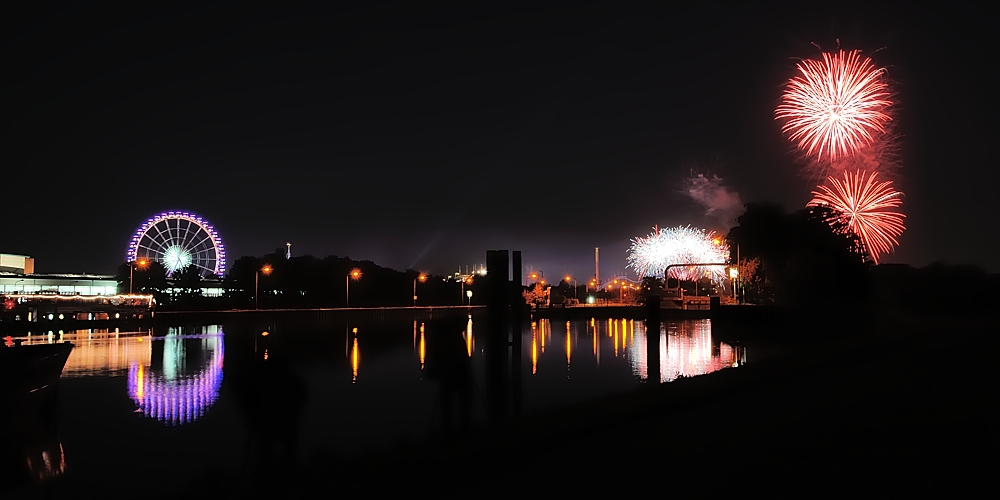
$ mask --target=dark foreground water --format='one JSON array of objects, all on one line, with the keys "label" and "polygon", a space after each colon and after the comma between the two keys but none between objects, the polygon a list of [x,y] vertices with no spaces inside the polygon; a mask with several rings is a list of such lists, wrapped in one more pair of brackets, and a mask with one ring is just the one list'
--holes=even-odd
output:
[{"label": "dark foreground water", "polygon": [[[307,461],[322,455],[344,456],[388,446],[399,440],[423,438],[442,429],[445,414],[461,420],[462,411],[446,412],[443,403],[466,409],[474,422],[486,419],[485,361],[475,320],[469,316],[464,329],[441,343],[421,321],[344,322],[290,326],[270,324],[255,327],[215,325],[172,327],[140,332],[48,332],[21,337],[26,344],[70,341],[76,345],[61,376],[55,424],[25,430],[24,451],[6,450],[10,454],[20,454],[34,481],[7,493],[100,498],[164,493],[196,494],[183,489],[186,482],[209,471],[238,472],[264,455]],[[634,389],[656,374],[647,363],[647,335],[643,321],[623,320],[552,322],[545,320],[531,325],[522,334],[523,409],[525,413]],[[712,341],[710,320],[664,322],[659,337],[659,380],[664,383],[746,363],[745,349]],[[467,383],[455,385],[455,373],[468,374]]]}]

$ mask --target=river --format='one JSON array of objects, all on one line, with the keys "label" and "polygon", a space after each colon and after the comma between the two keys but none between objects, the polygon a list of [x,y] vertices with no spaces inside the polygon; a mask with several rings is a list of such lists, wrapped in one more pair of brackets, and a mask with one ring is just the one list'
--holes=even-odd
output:
[{"label": "river", "polygon": [[[40,332],[18,337],[24,344],[70,342],[75,345],[61,377],[56,424],[37,431],[37,445],[29,450],[7,450],[25,455],[34,482],[23,491],[44,488],[100,496],[108,490],[136,492],[174,488],[207,471],[234,472],[270,452],[305,462],[323,454],[345,455],[386,447],[400,440],[419,440],[467,417],[473,424],[487,419],[487,386],[481,326],[470,316],[462,320],[464,327],[440,341],[422,321],[317,322],[306,325],[184,325],[134,332],[92,330]],[[557,322],[541,319],[522,330],[520,407],[527,413],[631,390],[650,382],[646,330],[643,321],[621,319]],[[712,341],[711,320],[665,321],[659,334],[659,383],[743,365],[748,360],[745,348]],[[277,451],[263,445],[284,447]]]}]

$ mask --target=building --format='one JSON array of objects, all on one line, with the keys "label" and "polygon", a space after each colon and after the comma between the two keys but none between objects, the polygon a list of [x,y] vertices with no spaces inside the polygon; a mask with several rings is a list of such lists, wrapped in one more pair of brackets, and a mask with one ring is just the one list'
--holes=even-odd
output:
[{"label": "building", "polygon": [[118,285],[116,277],[112,275],[72,274],[20,274],[5,272],[0,272],[0,293],[7,294],[34,294],[43,293],[48,294],[94,296],[101,295],[116,295],[118,291]]},{"label": "building", "polygon": [[33,328],[43,323],[53,328],[109,326],[117,322],[150,317],[155,301],[152,295],[118,295],[118,283],[115,275],[70,274],[34,274],[34,260],[27,256],[0,254],[0,329],[17,328]]},{"label": "building", "polygon": [[0,273],[29,274],[34,274],[34,259],[27,256],[8,254],[0,254]]},{"label": "building", "polygon": [[43,294],[93,296],[116,295],[118,291],[117,277],[111,275],[73,274],[34,274],[34,259],[26,256],[7,254],[0,254],[0,294]]}]

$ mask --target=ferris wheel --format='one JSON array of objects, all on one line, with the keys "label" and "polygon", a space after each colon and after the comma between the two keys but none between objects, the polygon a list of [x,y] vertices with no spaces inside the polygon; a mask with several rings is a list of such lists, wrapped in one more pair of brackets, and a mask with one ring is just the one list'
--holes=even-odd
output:
[{"label": "ferris wheel", "polygon": [[202,276],[216,275],[221,277],[225,271],[226,260],[224,246],[216,230],[203,218],[187,212],[165,212],[150,218],[140,226],[130,240],[127,253],[127,261],[131,262],[145,258],[161,263],[167,270],[168,275],[190,266],[194,266]]}]

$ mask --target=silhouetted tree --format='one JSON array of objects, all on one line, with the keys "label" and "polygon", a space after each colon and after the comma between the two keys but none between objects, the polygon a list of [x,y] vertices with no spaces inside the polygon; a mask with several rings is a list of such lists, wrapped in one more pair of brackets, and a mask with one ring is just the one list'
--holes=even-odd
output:
[{"label": "silhouetted tree", "polygon": [[173,285],[179,296],[175,298],[185,301],[191,301],[202,295],[201,285],[202,277],[199,269],[196,266],[190,265],[172,274],[172,279]]},{"label": "silhouetted tree", "polygon": [[869,265],[856,237],[837,221],[830,209],[823,207],[810,207],[788,214],[778,204],[748,204],[746,212],[738,218],[739,225],[730,231],[728,238],[732,245],[738,245],[741,258],[759,259],[760,298],[764,304],[772,300],[776,303],[790,305],[857,303],[866,299],[870,291],[868,271]]},{"label": "silhouetted tree", "polygon": [[243,256],[236,260],[231,267],[224,281],[227,295],[233,299],[237,307],[245,307],[249,304],[252,305],[256,273],[261,267],[260,258],[249,256]]},{"label": "silhouetted tree", "polygon": [[149,261],[145,267],[139,267],[132,263],[127,262],[119,266],[117,274],[117,279],[119,286],[119,293],[128,293],[129,287],[130,266],[135,266],[132,272],[134,282],[132,286],[133,293],[154,295],[158,303],[166,303],[169,298],[166,291],[169,287],[166,275],[168,270],[160,263],[155,261]]}]

